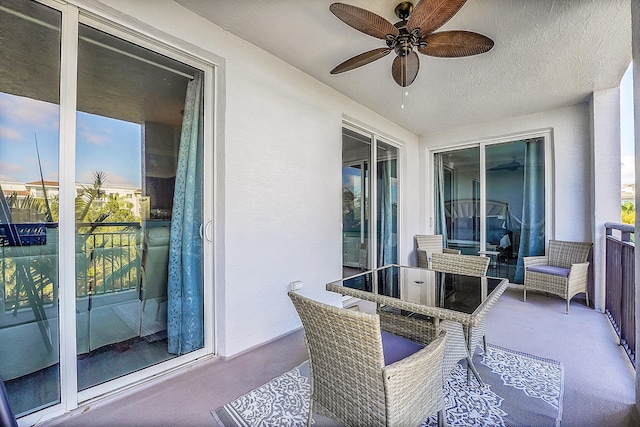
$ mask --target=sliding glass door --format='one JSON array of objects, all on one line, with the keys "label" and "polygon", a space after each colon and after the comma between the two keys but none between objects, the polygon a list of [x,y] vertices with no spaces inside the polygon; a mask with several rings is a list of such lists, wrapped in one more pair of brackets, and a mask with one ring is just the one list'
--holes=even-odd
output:
[{"label": "sliding glass door", "polygon": [[[0,6],[0,54],[5,67],[0,67],[0,374],[8,390],[10,402],[18,417],[38,418],[37,412],[60,403],[70,410],[83,401],[153,375],[211,351],[212,342],[205,343],[205,316],[205,287],[207,244],[212,241],[207,231],[213,208],[206,203],[205,175],[211,172],[213,160],[204,138],[212,139],[205,122],[206,75],[212,73],[212,67],[92,20],[71,13],[77,31],[63,32],[61,11],[34,1],[4,0]],[[61,60],[61,47],[78,62]]]},{"label": "sliding glass door", "polygon": [[462,254],[487,256],[491,259],[488,274],[503,277],[515,283],[523,283],[523,257],[544,254],[547,235],[546,211],[547,207],[545,155],[545,136],[535,136],[517,140],[480,144],[474,147],[436,153],[434,157],[434,195],[435,231],[444,235],[448,247],[460,250]]},{"label": "sliding glass door", "polygon": [[[203,107],[202,71],[86,25],[80,25],[78,57],[78,104],[76,142],[76,274],[77,278],[76,307],[78,366],[78,389],[82,390],[149,366],[203,346],[202,245],[199,230],[202,223],[202,136],[200,132]],[[171,335],[170,323],[174,322],[181,329],[180,309],[182,286],[187,287],[194,300],[189,308],[195,330],[187,349]],[[169,271],[171,257],[182,262],[181,250],[188,250],[183,262],[189,262],[189,278],[183,281],[183,266],[176,264],[177,271]],[[170,296],[170,278],[178,281],[178,292]],[[177,304],[178,310],[167,310]]]},{"label": "sliding glass door", "polygon": [[[37,408],[59,403],[61,399],[60,377],[59,272],[57,186],[59,174],[60,68],[60,35],[62,16],[60,12],[37,3],[16,0],[2,2],[4,8],[0,10],[0,62],[5,65],[0,68],[0,376],[5,383],[13,410],[18,414],[28,413]],[[48,197],[43,196],[46,186],[49,190]]]},{"label": "sliding glass door", "polygon": [[342,210],[343,220],[343,276],[348,276],[375,266],[380,266],[397,263],[398,257],[398,244],[397,240],[398,224],[398,158],[399,148],[373,134],[346,127],[343,130]]}]

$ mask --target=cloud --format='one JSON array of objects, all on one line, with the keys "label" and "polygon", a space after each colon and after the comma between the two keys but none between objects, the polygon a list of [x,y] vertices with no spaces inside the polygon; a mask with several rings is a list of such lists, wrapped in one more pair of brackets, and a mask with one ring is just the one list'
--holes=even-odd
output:
[{"label": "cloud", "polygon": [[78,139],[92,144],[100,145],[111,140],[111,129],[105,128],[100,129],[96,129],[83,120],[79,119],[77,123],[78,131]]},{"label": "cloud", "polygon": [[22,165],[4,162],[0,160],[0,170],[3,172],[0,175],[0,179],[4,181],[19,181],[19,179],[15,177],[27,171]]},{"label": "cloud", "polygon": [[0,125],[0,138],[2,139],[6,139],[10,140],[17,141],[23,140],[23,134],[19,131],[14,128],[7,127],[2,125]]},{"label": "cloud", "polygon": [[8,121],[20,125],[28,124],[31,125],[36,125],[41,128],[45,127],[49,129],[58,129],[59,125],[59,106],[55,104],[7,94],[0,94],[0,115]]}]

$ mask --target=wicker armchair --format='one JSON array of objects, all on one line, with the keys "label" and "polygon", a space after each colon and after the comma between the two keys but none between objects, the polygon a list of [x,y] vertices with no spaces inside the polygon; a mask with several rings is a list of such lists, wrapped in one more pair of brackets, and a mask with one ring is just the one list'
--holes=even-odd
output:
[{"label": "wicker armchair", "polygon": [[[379,317],[375,314],[339,308],[311,300],[294,292],[288,293],[302,321],[306,345],[308,350],[311,375],[311,398],[308,425],[312,423],[313,411],[335,419],[348,426],[405,426],[418,425],[430,415],[437,412],[439,425],[444,424],[444,400],[442,384],[442,363],[445,345],[445,333],[441,334],[428,345],[423,347],[416,343],[381,331]],[[396,354],[393,359],[385,361],[390,355],[392,348],[396,351],[408,343],[418,347],[402,355]],[[397,339],[405,342],[388,342]]]},{"label": "wicker armchair", "polygon": [[415,236],[417,248],[418,263],[418,267],[425,268],[429,268],[428,262],[433,253],[441,253],[460,254],[460,251],[443,247],[443,236],[438,234],[439,235],[417,235]]},{"label": "wicker armchair", "polygon": [[524,293],[523,300],[526,301],[527,290],[537,290],[560,296],[566,300],[566,313],[569,313],[570,298],[581,292],[585,293],[587,306],[589,306],[589,298],[587,288],[589,263],[587,261],[592,244],[587,242],[574,242],[549,240],[548,256],[523,257],[525,271],[524,276]]}]

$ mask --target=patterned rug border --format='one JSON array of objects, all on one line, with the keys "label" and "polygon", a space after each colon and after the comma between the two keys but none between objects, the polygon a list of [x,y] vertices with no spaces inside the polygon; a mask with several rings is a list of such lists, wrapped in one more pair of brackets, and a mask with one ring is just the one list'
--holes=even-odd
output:
[{"label": "patterned rug border", "polygon": [[[272,425],[269,423],[265,424],[264,420],[254,424],[233,406],[250,395],[264,395],[274,383],[290,380],[296,381],[301,378],[308,380],[308,359],[301,364],[253,389],[224,405],[210,412],[219,426],[226,427],[251,427],[255,425]],[[489,343],[487,345],[490,354],[494,350],[533,361],[537,361],[554,367],[554,376],[559,382],[557,401],[557,416],[555,420],[556,427],[560,425],[562,414],[564,390],[564,365],[559,361]],[[481,364],[496,376],[501,378],[503,385],[514,389],[514,385],[509,385],[502,376],[489,365],[484,363],[485,356],[481,348],[474,356],[474,360],[477,356],[476,366]],[[288,416],[281,420],[281,425],[306,425],[306,414],[302,424],[299,415],[289,412]],[[287,395],[278,405],[291,405],[293,400],[298,400],[293,404],[303,408],[308,405],[297,396]],[[251,398],[243,404],[249,404],[253,411],[257,409],[258,413],[266,414],[259,401],[254,403]],[[477,389],[486,391],[502,401],[502,397],[492,392],[490,384]],[[436,418],[430,417],[420,426],[425,427],[434,423]],[[466,368],[459,366],[460,372],[464,372],[466,378]],[[547,404],[556,405],[547,400]],[[319,416],[326,420],[335,421],[326,418]],[[503,421],[497,425],[505,425]],[[528,393],[525,389],[520,391]],[[513,425],[509,421],[507,425]],[[463,375],[458,372],[458,376]]]},{"label": "patterned rug border", "polygon": [[551,364],[555,364],[559,367],[561,374],[560,383],[560,387],[558,403],[558,417],[556,425],[559,426],[561,423],[563,412],[564,383],[565,377],[564,366],[561,362],[554,359],[542,357],[521,351],[515,350],[501,346],[489,343],[487,343],[487,348],[493,348],[498,349],[504,352],[507,352],[532,359],[537,360]]}]

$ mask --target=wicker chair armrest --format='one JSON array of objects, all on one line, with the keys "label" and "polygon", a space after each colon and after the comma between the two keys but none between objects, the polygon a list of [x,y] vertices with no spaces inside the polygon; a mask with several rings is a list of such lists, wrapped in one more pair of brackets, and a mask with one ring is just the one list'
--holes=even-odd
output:
[{"label": "wicker chair armrest", "polygon": [[447,248],[443,248],[443,253],[445,253],[459,255],[461,254],[461,251],[459,250]]},{"label": "wicker chair armrest", "polygon": [[525,270],[528,266],[544,265],[548,265],[548,257],[546,256],[533,256],[531,257],[523,257],[523,261]]},{"label": "wicker chair armrest", "polygon": [[428,258],[427,251],[424,249],[417,249],[418,268],[419,267],[424,268],[428,268]]},{"label": "wicker chair armrest", "polygon": [[585,262],[583,263],[576,263],[571,265],[569,276],[570,279],[574,276],[578,275],[587,277],[585,276],[588,274],[589,262]]},{"label": "wicker chair armrest", "polygon": [[447,332],[443,331],[432,343],[410,356],[383,368],[383,375],[385,388],[387,420],[387,425],[416,425],[429,415],[438,411],[444,407],[442,366]]}]

